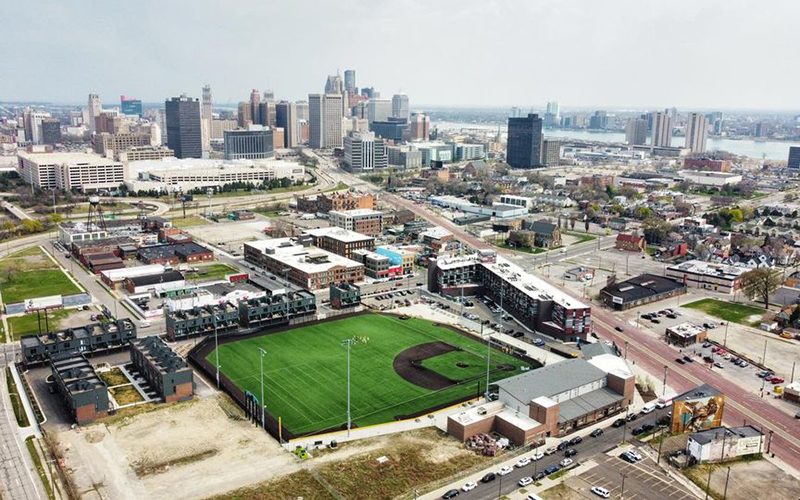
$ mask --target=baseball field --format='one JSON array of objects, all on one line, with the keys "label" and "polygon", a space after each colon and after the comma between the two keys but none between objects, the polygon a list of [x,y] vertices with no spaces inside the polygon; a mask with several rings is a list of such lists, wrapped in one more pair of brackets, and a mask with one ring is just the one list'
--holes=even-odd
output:
[{"label": "baseball field", "polygon": [[[391,315],[365,314],[222,344],[219,348],[220,371],[241,389],[261,397],[260,348],[267,352],[263,357],[263,386],[266,411],[282,420],[283,426],[294,434],[299,435],[340,427],[346,423],[346,388],[347,372],[345,339],[358,339],[351,347],[351,411],[354,426],[364,426],[392,421],[398,417],[410,415],[482,392],[485,384],[487,347],[481,343],[446,327],[417,319],[401,319]],[[525,362],[493,348],[490,359],[491,381],[519,374]],[[216,351],[211,351],[205,359],[214,367],[216,361]]]}]

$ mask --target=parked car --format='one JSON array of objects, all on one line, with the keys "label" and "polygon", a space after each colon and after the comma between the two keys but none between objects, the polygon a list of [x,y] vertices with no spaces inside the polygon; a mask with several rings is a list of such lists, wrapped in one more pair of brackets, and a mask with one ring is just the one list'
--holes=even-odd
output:
[{"label": "parked car", "polygon": [[544,471],[546,475],[550,475],[560,470],[560,466],[556,465],[554,465],[547,467]]},{"label": "parked car", "polygon": [[566,458],[572,457],[578,454],[578,452],[577,450],[573,448],[570,448],[566,450],[564,454]]},{"label": "parked car", "polygon": [[625,420],[624,418],[620,418],[618,419],[617,419],[613,422],[612,427],[617,428],[622,426],[625,424]]},{"label": "parked car", "polygon": [[676,358],[675,361],[679,364],[684,365],[685,363],[685,361],[681,358]]},{"label": "parked car", "polygon": [[686,361],[688,363],[692,363],[695,361],[692,358],[687,355],[683,357],[684,361]]},{"label": "parked car", "polygon": [[558,464],[562,467],[566,467],[570,466],[573,462],[573,460],[569,458],[565,458]]},{"label": "parked car", "polygon": [[592,438],[593,437],[598,437],[603,434],[604,430],[599,428],[597,429],[596,429],[590,434]]},{"label": "parked car", "polygon": [[550,447],[545,450],[544,454],[547,456],[551,455],[555,453],[558,451],[557,447]]},{"label": "parked car", "polygon": [[463,488],[461,489],[465,492],[471,491],[477,487],[477,483],[471,481],[464,484]]},{"label": "parked car", "polygon": [[642,429],[646,432],[653,430],[655,426],[651,423],[646,423],[642,425]]},{"label": "parked car", "polygon": [[716,368],[723,369],[724,369],[724,367],[719,361],[715,361],[713,364]]},{"label": "parked car", "polygon": [[575,445],[581,443],[583,440],[584,439],[580,436],[576,436],[569,440],[569,444],[574,446]]},{"label": "parked car", "polygon": [[533,479],[530,477],[522,477],[518,482],[519,486],[524,487],[529,485],[533,483]]},{"label": "parked car", "polygon": [[660,320],[655,318],[654,318],[650,320],[652,323],[656,324],[660,324]]},{"label": "parked car", "polygon": [[630,413],[626,418],[629,422],[637,419],[638,417],[639,416],[635,413]]},{"label": "parked car", "polygon": [[545,346],[545,342],[541,339],[538,339],[538,338],[534,341],[534,345],[538,347],[543,347]]},{"label": "parked car", "polygon": [[639,461],[643,459],[643,456],[637,451],[633,449],[632,449],[627,452],[628,453],[636,460]]},{"label": "parked car", "polygon": [[546,473],[545,471],[540,471],[535,474],[534,479],[536,481],[540,481],[540,480],[545,478],[547,474]]},{"label": "parked car", "polygon": [[451,499],[458,496],[460,494],[459,490],[455,489],[451,489],[444,494],[442,496],[443,499],[448,500],[446,499]]},{"label": "parked car", "polygon": [[641,427],[636,427],[631,431],[633,435],[638,435],[643,433],[644,431],[643,427],[639,426]]},{"label": "parked car", "polygon": [[636,459],[628,453],[622,453],[621,455],[620,453],[620,458],[629,463],[635,463],[636,461]]},{"label": "parked car", "polygon": [[491,472],[485,475],[481,478],[481,482],[484,483],[488,483],[495,480],[496,478],[496,474]]},{"label": "parked car", "polygon": [[508,474],[512,472],[513,470],[513,468],[509,466],[504,466],[499,470],[497,474],[503,476]]},{"label": "parked car", "polygon": [[531,456],[531,460],[536,461],[537,461],[543,458],[544,457],[544,453],[540,452],[536,452],[535,454]]},{"label": "parked car", "polygon": [[712,346],[712,344],[708,342],[706,342],[702,344],[703,349],[704,348],[707,348]]},{"label": "parked car", "polygon": [[617,326],[616,325],[615,330],[619,332],[623,332],[623,329],[621,327]]},{"label": "parked car", "polygon": [[558,451],[562,451],[566,449],[569,444],[569,442],[567,441],[562,441],[557,445],[557,449]]},{"label": "parked car", "polygon": [[530,464],[531,463],[531,459],[526,457],[522,457],[524,458],[519,459],[515,465],[517,468],[521,468],[526,466]]},{"label": "parked car", "polygon": [[591,489],[592,493],[596,495],[606,499],[610,498],[610,492],[606,489],[601,487],[595,486],[594,485]]},{"label": "parked car", "polygon": [[669,415],[664,415],[660,417],[659,417],[656,422],[658,426],[664,426],[669,425],[671,419]]}]

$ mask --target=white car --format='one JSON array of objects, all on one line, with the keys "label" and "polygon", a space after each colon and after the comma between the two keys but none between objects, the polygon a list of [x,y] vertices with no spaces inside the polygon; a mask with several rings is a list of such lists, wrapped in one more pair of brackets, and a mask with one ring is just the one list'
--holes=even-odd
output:
[{"label": "white car", "polygon": [[512,472],[513,470],[512,468],[508,466],[504,466],[498,471],[498,475],[504,476]]},{"label": "white car", "polygon": [[639,461],[643,459],[643,456],[635,450],[632,449],[628,451],[627,454],[636,460]]},{"label": "white car", "polygon": [[143,328],[148,328],[152,325],[150,323],[145,321],[140,323],[139,327],[145,329]]},{"label": "white car", "polygon": [[531,459],[526,457],[519,459],[517,463],[514,465],[518,468],[521,468],[526,466],[530,464],[531,463]]},{"label": "white car", "polygon": [[518,482],[519,486],[524,487],[529,485],[533,483],[533,479],[530,477],[522,477]]},{"label": "white car", "polygon": [[470,481],[471,482],[468,482],[462,487],[462,491],[467,492],[472,490],[476,488],[477,487],[477,483]]},{"label": "white car", "polygon": [[607,489],[600,487],[596,486],[591,488],[591,491],[595,494],[603,498],[610,498],[610,493]]},{"label": "white car", "polygon": [[573,462],[573,460],[569,458],[565,458],[560,462],[560,466],[562,467],[566,467],[570,466]]},{"label": "white car", "polygon": [[544,453],[540,452],[538,452],[531,456],[531,460],[536,461],[540,460],[541,459],[545,456]]}]

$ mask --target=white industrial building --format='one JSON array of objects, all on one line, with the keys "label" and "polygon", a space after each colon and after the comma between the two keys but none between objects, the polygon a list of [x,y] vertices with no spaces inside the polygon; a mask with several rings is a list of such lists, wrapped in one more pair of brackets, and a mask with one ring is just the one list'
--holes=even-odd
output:
[{"label": "white industrial building", "polygon": [[63,190],[95,191],[107,189],[117,189],[126,179],[126,168],[123,163],[94,154],[84,153],[33,153],[23,152],[19,154],[17,170],[21,178],[26,182],[40,189],[47,190],[56,188]]},{"label": "white industrial building", "polygon": [[217,187],[235,182],[251,182],[257,185],[264,181],[287,178],[293,182],[303,180],[305,176],[305,168],[298,163],[284,160],[271,159],[247,160],[190,159],[165,158],[158,160],[137,161],[129,163],[129,171],[134,178],[125,182],[129,190],[186,191],[197,188]]},{"label": "white industrial building", "polygon": [[702,186],[720,188],[727,186],[735,185],[741,183],[743,179],[743,175],[723,172],[683,170],[677,174],[685,181]]}]

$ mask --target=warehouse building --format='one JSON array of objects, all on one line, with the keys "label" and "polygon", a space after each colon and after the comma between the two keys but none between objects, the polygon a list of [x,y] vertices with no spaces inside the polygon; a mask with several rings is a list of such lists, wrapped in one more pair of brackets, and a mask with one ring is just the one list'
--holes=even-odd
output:
[{"label": "warehouse building", "polygon": [[667,267],[666,276],[682,283],[689,287],[704,289],[730,295],[737,291],[741,288],[741,275],[749,270],[746,268],[697,260],[692,260],[683,263]]},{"label": "warehouse building", "polygon": [[162,274],[165,269],[163,265],[157,264],[125,268],[115,269],[102,271],[100,274],[102,282],[112,289],[116,290],[122,288],[125,279],[129,278]]},{"label": "warehouse building", "polygon": [[164,273],[152,275],[138,276],[125,278],[124,285],[126,290],[132,294],[148,293],[154,296],[160,296],[172,293],[186,288],[186,282],[184,277],[179,271],[165,271]]},{"label": "warehouse building", "polygon": [[364,265],[336,254],[319,249],[299,240],[290,238],[279,238],[270,240],[261,240],[244,243],[244,255],[247,262],[278,276],[286,277],[290,282],[306,290],[314,291],[328,288],[332,284],[344,282],[354,283],[364,281]]},{"label": "warehouse building", "polygon": [[96,373],[91,364],[83,354],[77,353],[57,356],[50,360],[50,364],[56,392],[60,395],[71,417],[80,425],[88,424],[99,418],[103,418],[108,415],[109,405],[108,389],[105,383]]},{"label": "warehouse building", "polygon": [[90,352],[96,352],[110,350],[122,347],[126,345],[137,336],[136,325],[129,319],[113,319],[107,322],[89,324],[82,327],[68,329],[40,335],[23,337],[20,341],[22,350],[23,361],[26,366],[45,362],[57,355],[73,351]]},{"label": "warehouse building", "polygon": [[447,424],[448,433],[463,441],[477,434],[495,431],[510,439],[515,444],[521,446],[542,443],[546,437],[562,436],[624,411],[633,400],[635,378],[623,359],[606,353],[591,360],[573,359],[553,363],[497,382],[498,390],[498,400],[449,416]]},{"label": "warehouse building", "polygon": [[615,310],[625,310],[686,293],[688,287],[677,281],[659,276],[646,273],[622,282],[609,284],[601,290],[600,297],[602,302],[608,307]]},{"label": "warehouse building", "polygon": [[170,348],[158,336],[152,336],[141,339],[131,341],[131,361],[135,370],[145,378],[151,387],[155,389],[162,401],[168,403],[191,399],[193,395],[193,371],[184,360]]},{"label": "warehouse building", "polygon": [[686,450],[691,464],[708,463],[717,463],[740,459],[744,457],[754,456],[762,453],[765,441],[763,433],[759,428],[749,425],[738,427],[718,427],[700,431],[690,434],[687,441]]},{"label": "warehouse building", "polygon": [[171,264],[205,262],[214,260],[214,255],[212,251],[194,242],[185,243],[162,245],[140,248],[138,252],[138,258],[146,264],[160,264],[164,265]]}]

